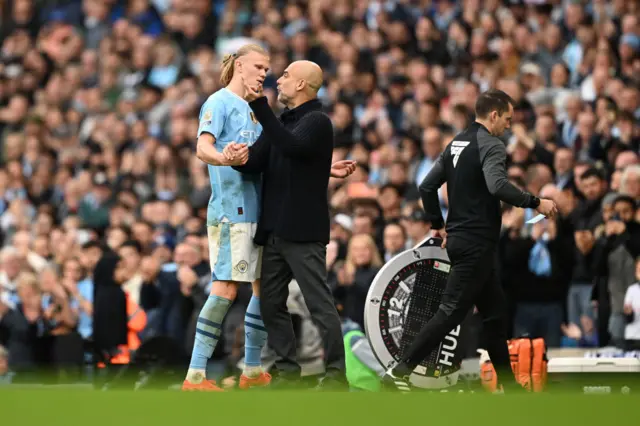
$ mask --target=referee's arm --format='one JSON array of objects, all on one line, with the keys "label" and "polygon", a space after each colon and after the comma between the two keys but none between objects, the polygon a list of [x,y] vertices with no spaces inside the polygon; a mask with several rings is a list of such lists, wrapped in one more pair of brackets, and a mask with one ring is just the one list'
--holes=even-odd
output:
[{"label": "referee's arm", "polygon": [[538,198],[527,192],[519,189],[510,182],[509,182],[506,170],[506,149],[504,143],[497,138],[490,136],[483,143],[479,143],[480,158],[482,165],[482,169],[489,192],[500,200],[514,206],[524,208],[537,208],[540,202]]},{"label": "referee's arm", "polygon": [[446,180],[445,168],[444,165],[444,152],[442,152],[428,174],[419,186],[419,190],[423,205],[427,218],[431,222],[434,229],[440,229],[444,228],[444,218],[443,218],[438,195],[439,188],[443,185]]}]

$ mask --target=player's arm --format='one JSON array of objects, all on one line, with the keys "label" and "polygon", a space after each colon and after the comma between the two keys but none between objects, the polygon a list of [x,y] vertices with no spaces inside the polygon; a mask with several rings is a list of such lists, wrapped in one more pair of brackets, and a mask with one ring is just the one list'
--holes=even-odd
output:
[{"label": "player's arm", "polygon": [[540,199],[529,193],[518,188],[509,182],[506,170],[506,149],[502,141],[494,137],[491,137],[484,141],[480,141],[480,136],[478,143],[482,168],[488,190],[493,195],[499,199],[513,206],[524,208],[537,208],[540,203]]},{"label": "player's arm", "polygon": [[233,169],[240,172],[250,174],[258,174],[264,172],[266,169],[268,164],[270,153],[270,147],[269,138],[262,133],[255,143],[249,147],[247,161],[244,165],[233,166]]},{"label": "player's arm", "polygon": [[240,159],[232,160],[227,160],[223,153],[218,151],[215,146],[216,141],[222,133],[226,118],[226,110],[224,102],[218,99],[215,99],[206,101],[201,110],[196,151],[196,155],[201,161],[214,166],[229,166],[235,164],[241,164]]},{"label": "player's arm", "polygon": [[444,163],[444,152],[442,152],[428,174],[419,186],[419,190],[423,205],[427,218],[431,222],[434,229],[440,229],[444,228],[444,220],[440,205],[438,193],[439,188],[444,184],[446,177]]},{"label": "player's arm", "polygon": [[198,138],[197,142],[196,155],[199,159],[208,164],[215,166],[229,166],[236,163],[240,160],[229,160],[224,156],[222,152],[218,152],[215,146],[215,137],[209,133],[202,133]]},{"label": "player's arm", "polygon": [[287,130],[274,114],[269,105],[266,97],[261,97],[249,103],[257,119],[263,127],[263,134],[266,134],[270,141],[287,155],[293,157],[311,157],[321,153],[324,149],[323,139],[331,138],[333,130],[330,119],[323,114],[317,114],[312,112],[304,116],[297,124],[293,131]]}]

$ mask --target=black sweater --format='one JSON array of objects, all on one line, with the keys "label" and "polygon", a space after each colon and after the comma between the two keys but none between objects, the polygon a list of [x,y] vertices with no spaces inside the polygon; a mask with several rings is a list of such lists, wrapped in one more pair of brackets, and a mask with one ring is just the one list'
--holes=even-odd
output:
[{"label": "black sweater", "polygon": [[291,110],[285,110],[278,121],[268,104],[266,96],[249,103],[263,129],[262,134],[250,148],[248,162],[244,165],[233,168],[244,173],[263,173],[263,181],[261,209],[255,240],[256,244],[265,245],[268,234],[273,233],[283,239],[295,242],[311,242],[328,243],[330,222],[327,190],[330,174],[333,146],[333,128],[329,117],[321,111],[323,105],[316,99],[309,101]]}]

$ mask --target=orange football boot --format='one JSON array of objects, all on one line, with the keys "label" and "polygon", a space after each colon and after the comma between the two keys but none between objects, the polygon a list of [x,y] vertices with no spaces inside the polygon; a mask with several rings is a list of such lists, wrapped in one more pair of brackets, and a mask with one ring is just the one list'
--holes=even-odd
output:
[{"label": "orange football boot", "polygon": [[191,391],[214,392],[223,392],[223,389],[217,386],[215,380],[204,380],[198,384],[194,384],[188,381],[189,380],[184,380],[182,387],[182,391]]},{"label": "orange football boot", "polygon": [[251,378],[246,376],[243,373],[240,377],[239,384],[239,389],[246,390],[253,387],[264,387],[269,385],[272,378],[270,374],[265,372],[263,372],[256,377]]}]

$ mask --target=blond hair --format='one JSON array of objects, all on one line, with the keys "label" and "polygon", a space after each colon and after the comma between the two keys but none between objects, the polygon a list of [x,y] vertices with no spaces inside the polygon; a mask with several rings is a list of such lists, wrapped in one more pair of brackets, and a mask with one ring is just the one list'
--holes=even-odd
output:
[{"label": "blond hair", "polygon": [[353,259],[352,248],[355,243],[361,241],[365,243],[371,253],[370,267],[379,268],[383,265],[382,259],[375,242],[372,236],[368,234],[356,234],[350,240],[348,246],[347,255],[345,263],[345,267],[350,274],[354,274],[357,267]]},{"label": "blond hair", "polygon": [[35,274],[28,272],[22,272],[17,276],[16,282],[17,290],[19,291],[27,288],[31,290],[38,295],[40,293],[40,289],[37,277]]},{"label": "blond hair", "polygon": [[248,44],[241,47],[236,53],[232,54],[228,54],[224,55],[222,63],[220,82],[221,82],[223,86],[227,86],[231,81],[233,77],[234,73],[235,65],[235,60],[252,52],[256,52],[265,56],[268,56],[268,52],[262,47],[256,44]]}]

